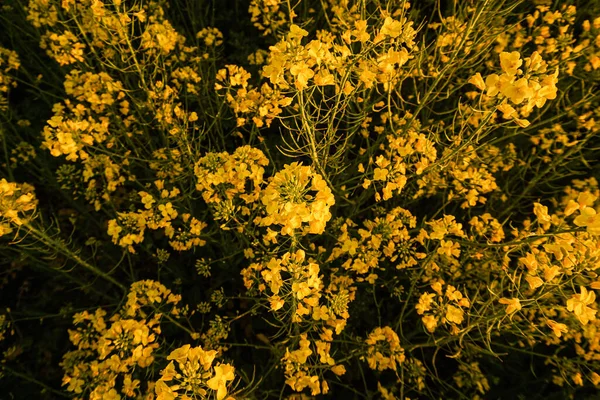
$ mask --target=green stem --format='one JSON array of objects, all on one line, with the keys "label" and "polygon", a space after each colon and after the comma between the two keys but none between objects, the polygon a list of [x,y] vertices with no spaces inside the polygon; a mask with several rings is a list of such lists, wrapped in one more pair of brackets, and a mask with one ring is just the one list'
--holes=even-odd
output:
[{"label": "green stem", "polygon": [[72,397],[66,394],[61,391],[57,390],[38,380],[30,376],[14,370],[4,364],[0,365],[0,369],[5,371],[17,377],[27,381],[35,384],[44,388],[43,391],[47,391],[64,398],[70,398]]},{"label": "green stem", "polygon": [[125,293],[127,290],[126,286],[119,282],[114,278],[84,260],[78,255],[68,248],[62,243],[49,236],[45,233],[26,223],[25,225],[33,236],[52,249],[57,251],[64,255],[86,269],[98,276],[112,283],[118,287]]}]

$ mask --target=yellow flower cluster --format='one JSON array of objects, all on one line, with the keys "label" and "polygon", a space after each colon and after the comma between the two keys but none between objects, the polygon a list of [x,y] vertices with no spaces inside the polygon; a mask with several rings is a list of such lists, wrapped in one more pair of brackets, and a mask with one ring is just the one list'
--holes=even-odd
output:
[{"label": "yellow flower cluster", "polygon": [[173,294],[172,291],[160,283],[152,280],[145,280],[135,282],[131,285],[129,293],[127,295],[127,301],[122,311],[128,316],[132,317],[136,315],[147,316],[143,308],[149,306],[154,309],[168,306],[172,308],[163,311],[175,316],[179,315],[181,311],[176,305],[181,301],[181,296]]},{"label": "yellow flower cluster", "polygon": [[[399,80],[402,74],[402,67],[410,58],[409,51],[413,46],[413,39],[416,33],[412,27],[412,22],[395,20],[388,16],[379,29],[370,28],[374,35],[373,40],[368,30],[368,20],[361,20],[354,22],[354,29],[348,29],[340,37],[323,32],[307,44],[302,46],[302,39],[308,35],[307,31],[294,24],[290,26],[289,33],[274,46],[271,46],[268,62],[262,69],[263,77],[268,78],[275,87],[285,90],[293,86],[297,91],[303,91],[313,84],[317,86],[335,86],[336,93],[342,92],[346,95],[353,93],[357,86],[362,85],[366,88],[372,88],[374,84],[381,83],[387,91]],[[369,59],[362,51],[355,54],[350,46],[357,42],[368,47]]]},{"label": "yellow flower cluster", "polygon": [[[510,171],[518,161],[514,145],[507,145],[503,149],[489,144],[477,146],[464,142],[460,136],[454,136],[450,145],[445,147],[439,155],[429,163],[424,171],[419,169],[420,176],[417,180],[418,189],[413,198],[431,197],[443,191],[448,201],[460,201],[460,208],[470,208],[486,204],[490,195],[499,192],[496,176],[499,172]],[[455,155],[460,152],[459,158]]]},{"label": "yellow flower cluster", "polygon": [[149,55],[159,54],[164,56],[174,50],[179,40],[183,40],[181,37],[167,20],[153,22],[147,25],[145,30],[142,34],[141,39],[141,48],[147,51]]},{"label": "yellow flower cluster", "polygon": [[335,202],[332,192],[320,174],[315,173],[311,167],[295,162],[287,165],[270,178],[268,185],[260,195],[262,203],[266,210],[266,216],[255,220],[261,226],[268,226],[277,225],[281,226],[281,235],[310,234],[322,234],[326,224],[331,218],[330,208]]},{"label": "yellow flower cluster", "polygon": [[357,281],[367,280],[372,281],[378,278],[376,272],[380,267],[380,263],[386,260],[396,265],[396,269],[403,269],[412,267],[418,264],[418,260],[424,258],[426,254],[416,251],[416,239],[409,234],[409,230],[416,227],[416,218],[406,209],[396,207],[381,217],[377,217],[373,220],[365,220],[363,224],[364,228],[356,229],[357,224],[348,219],[340,227],[340,234],[337,239],[337,245],[332,251],[327,262],[342,258],[347,258],[342,265],[345,269],[361,275],[370,274],[367,278],[358,277]]},{"label": "yellow flower cluster", "polygon": [[134,244],[139,244],[143,242],[146,229],[155,230],[163,230],[165,236],[170,239],[169,243],[174,250],[185,251],[197,246],[203,246],[206,242],[201,238],[203,229],[208,225],[187,213],[179,214],[172,203],[168,199],[177,197],[180,193],[179,189],[175,188],[170,191],[164,188],[164,181],[158,180],[153,183],[160,194],[156,197],[145,191],[139,191],[140,200],[144,208],[134,212],[118,212],[116,219],[109,220],[107,233],[112,237],[112,242],[126,248],[130,252],[135,254]]},{"label": "yellow flower cluster", "polygon": [[585,20],[582,24],[583,31],[582,36],[582,44],[588,44],[592,41],[592,46],[587,46],[585,50],[587,63],[584,67],[584,71],[594,71],[600,69],[600,17],[596,17],[591,23],[589,20]]},{"label": "yellow flower cluster", "polygon": [[[55,157],[66,155],[66,159],[72,161],[79,159],[84,160],[88,158],[89,154],[86,148],[93,150],[93,146],[104,143],[108,149],[113,146],[116,138],[108,133],[118,122],[106,116],[108,109],[115,106],[117,102],[125,97],[122,83],[113,79],[107,73],[85,73],[80,70],[72,70],[65,78],[65,91],[79,102],[74,103],[69,100],[54,105],[53,110],[54,114],[48,122],[43,131],[44,140],[43,144]],[[128,111],[128,103],[124,99],[120,104],[120,114],[126,115]]]},{"label": "yellow flower cluster", "polygon": [[214,27],[206,27],[201,30],[196,34],[196,38],[203,41],[206,47],[219,46],[223,44],[223,33],[218,29]]},{"label": "yellow flower cluster", "polygon": [[172,85],[165,84],[162,80],[154,82],[147,92],[148,96],[148,107],[155,112],[154,118],[159,123],[158,126],[170,135],[176,138],[186,136],[189,125],[197,121],[198,117],[197,113],[193,111],[189,112],[181,101],[180,95],[186,91],[192,94],[199,94],[200,88],[198,84],[201,80],[200,76],[195,71],[188,67],[176,67],[170,75]]},{"label": "yellow flower cluster", "polygon": [[11,329],[11,323],[7,318],[6,314],[1,314],[0,317],[0,342],[4,341],[7,337],[9,335],[15,334],[14,333],[14,329]]},{"label": "yellow flower cluster", "polygon": [[480,367],[478,362],[473,362],[469,363],[460,363],[458,373],[453,376],[453,378],[459,388],[474,388],[479,394],[484,395],[490,390],[490,385],[488,380]]},{"label": "yellow flower cluster", "polygon": [[397,333],[389,326],[375,328],[368,336],[365,342],[368,347],[367,352],[366,359],[370,368],[374,370],[383,371],[387,369],[397,371],[398,365],[403,363],[406,358]]},{"label": "yellow flower cluster", "polygon": [[591,114],[588,113],[578,116],[576,120],[577,128],[574,132],[570,130],[566,130],[563,124],[555,124],[548,128],[539,129],[530,139],[531,143],[536,146],[536,151],[540,156],[544,163],[550,164],[556,156],[561,156],[568,152],[572,148],[580,144],[583,137],[592,133],[596,133],[600,131],[600,126],[597,125]]},{"label": "yellow flower cluster", "polygon": [[271,258],[267,263],[254,263],[242,271],[246,288],[251,289],[258,279],[258,289],[261,293],[268,287],[271,294],[269,298],[271,312],[282,309],[286,304],[292,308],[293,315],[292,319],[299,322],[306,316],[311,316],[316,321],[322,320],[332,322],[335,329],[341,329],[339,322],[334,317],[334,313],[330,312],[325,306],[320,306],[322,280],[319,275],[320,271],[319,265],[309,259],[305,266],[305,250],[298,250],[294,253],[287,252],[280,258]]},{"label": "yellow flower cluster", "polygon": [[8,182],[4,177],[0,181],[0,237],[11,233],[14,227],[18,227],[29,222],[33,218],[38,202],[34,192],[34,188],[30,185],[26,183],[20,184],[12,182]]},{"label": "yellow flower cluster", "polygon": [[247,83],[251,76],[244,68],[233,65],[227,65],[226,68],[220,69],[217,74],[216,79],[215,89],[219,93],[225,90],[225,97],[229,105],[235,113],[237,120],[237,126],[240,127],[249,122],[248,117],[251,117],[251,121],[259,128],[265,126],[270,127],[274,119],[282,113],[284,108],[288,106],[292,103],[292,98],[282,95],[280,90],[272,88],[268,83],[264,83],[258,90]]},{"label": "yellow flower cluster", "polygon": [[132,179],[128,175],[128,170],[129,162],[126,160],[119,164],[115,163],[109,156],[102,154],[97,155],[93,155],[83,161],[83,170],[81,176],[82,183],[87,185],[85,192],[85,197],[89,203],[94,205],[94,210],[99,211],[104,203],[110,203],[113,199],[113,195],[119,187],[123,186],[128,179]]},{"label": "yellow flower cluster", "polygon": [[285,10],[285,6],[290,4],[283,0],[251,0],[248,11],[251,16],[251,21],[255,27],[264,32],[263,35],[276,34],[289,23],[289,19],[293,20],[296,15],[293,9]]},{"label": "yellow flower cluster", "polygon": [[[456,49],[457,45],[461,40],[468,28],[467,23],[460,18],[455,16],[450,16],[443,19],[443,32],[438,33],[436,40],[436,46],[438,49],[440,56],[440,60],[445,63],[450,61],[453,52]],[[438,30],[442,25],[442,23],[434,23],[430,25],[430,28]]]},{"label": "yellow flower cluster", "polygon": [[475,239],[481,237],[492,243],[499,243],[506,237],[501,223],[489,213],[485,213],[481,215],[473,217],[469,222],[472,234],[468,237],[474,241]]},{"label": "yellow flower cluster", "polygon": [[[529,121],[521,117],[527,117],[532,111],[534,107],[542,108],[548,100],[557,98],[558,67],[552,74],[547,74],[547,64],[537,51],[523,61],[518,51],[500,53],[500,64],[503,72],[501,75],[495,74],[488,75],[485,79],[478,73],[468,81],[481,90],[485,90],[488,97],[493,98],[499,95],[500,103],[495,108],[503,114],[503,119],[512,119],[521,127],[529,126]],[[509,102],[518,106],[522,104],[517,111]]]},{"label": "yellow flower cluster", "polygon": [[[221,400],[226,397],[231,383],[235,378],[233,365],[222,363],[212,365],[218,353],[214,350],[206,351],[200,346],[193,348],[188,344],[172,351],[166,359],[171,361],[161,372],[161,378],[157,381],[155,386],[156,400],[193,399],[207,399],[212,398],[210,390],[216,392],[216,400]],[[234,400],[230,395],[227,400]]]},{"label": "yellow flower cluster", "polygon": [[[411,127],[407,127],[408,120],[413,116],[408,113],[403,118],[399,118],[397,114],[381,116],[383,126],[375,127],[375,131],[381,133],[386,131],[385,126],[391,121],[396,130],[386,135],[387,143],[384,148],[384,154],[378,155],[375,159],[369,158],[369,165],[374,164],[371,179],[364,179],[362,185],[365,189],[372,185],[376,186],[383,185],[381,193],[375,192],[375,201],[392,199],[393,195],[399,195],[408,181],[407,177],[413,174],[420,175],[437,159],[437,152],[433,142],[424,134],[415,129],[418,123]],[[419,187],[427,187],[427,181],[418,180]],[[366,168],[360,163],[357,170],[363,174]]]},{"label": "yellow flower cluster", "polygon": [[217,153],[209,153],[200,159],[194,167],[194,173],[197,179],[196,190],[200,191],[204,200],[209,204],[215,204],[239,199],[243,201],[242,215],[247,215],[251,212],[248,206],[258,200],[264,173],[264,167],[270,163],[261,150],[248,146],[240,146],[231,155],[227,152]]},{"label": "yellow flower cluster", "polygon": [[11,151],[10,164],[11,168],[16,168],[20,165],[23,165],[29,163],[36,158],[37,154],[36,149],[32,144],[24,141],[20,141]]},{"label": "yellow flower cluster", "polygon": [[25,8],[28,14],[26,19],[31,22],[34,27],[39,28],[44,25],[50,26],[54,26],[58,21],[58,9],[57,4],[53,4],[47,0],[30,0],[29,5]]},{"label": "yellow flower cluster", "polygon": [[311,389],[311,395],[327,394],[329,391],[329,385],[326,380],[320,380],[320,376],[324,372],[320,371],[318,375],[313,373],[319,371],[309,364],[309,356],[319,357],[316,367],[324,366],[338,376],[344,375],[346,371],[344,366],[336,363],[330,354],[331,345],[326,334],[321,335],[321,340],[316,340],[312,341],[314,348],[316,352],[311,349],[311,340],[309,340],[307,334],[301,334],[297,344],[298,349],[291,351],[288,347],[282,360],[285,370],[286,382],[295,392],[300,392],[307,388]]},{"label": "yellow flower cluster", "polygon": [[[346,321],[349,317],[348,303],[354,299],[355,288],[351,288],[352,281],[344,277],[332,277],[331,282],[325,290],[320,274],[320,266],[311,259],[306,260],[305,250],[298,250],[294,253],[287,252],[280,258],[272,258],[266,263],[254,263],[242,271],[244,282],[249,291],[256,287],[260,293],[268,290],[270,309],[276,316],[288,318],[289,323],[302,328],[305,332],[293,341],[293,346],[287,346],[285,354],[282,359],[287,383],[293,390],[300,392],[307,388],[315,395],[328,393],[329,389],[327,381],[321,378],[325,368],[339,376],[345,373],[344,366],[336,363],[330,353],[334,333],[339,335],[346,326]],[[319,339],[312,341],[308,338],[309,332],[318,334]],[[322,305],[323,291],[327,297],[328,305]]]},{"label": "yellow flower cluster", "polygon": [[421,229],[417,239],[422,245],[434,245],[431,251],[434,255],[428,264],[423,279],[426,281],[433,278],[443,266],[449,273],[453,273],[457,275],[461,275],[461,268],[460,257],[462,252],[461,249],[460,240],[466,237],[461,224],[457,222],[455,217],[451,215],[445,215],[439,219],[433,219],[425,223],[429,226],[429,230]]},{"label": "yellow flower cluster", "polygon": [[581,286],[580,288],[581,292],[578,294],[574,294],[571,298],[567,300],[567,310],[573,312],[582,325],[589,324],[587,323],[596,319],[597,310],[590,308],[589,305],[595,304],[596,294],[592,291],[588,292],[585,287]]},{"label": "yellow flower cluster", "polygon": [[127,304],[117,313],[107,320],[105,310],[97,309],[93,314],[86,311],[74,315],[73,320],[77,328],[69,331],[70,342],[78,349],[66,353],[61,364],[64,370],[63,385],[79,399],[118,400],[124,398],[138,398],[142,395],[151,393],[154,383],[146,381],[140,371],[149,367],[154,363],[156,351],[159,347],[158,338],[161,333],[160,323],[163,313],[178,315],[177,304],[181,297],[174,295],[160,283],[152,281],[140,281],[133,284],[128,295]]},{"label": "yellow flower cluster", "polygon": [[0,111],[6,109],[8,100],[8,94],[11,87],[15,87],[16,83],[10,75],[11,71],[18,70],[20,66],[20,61],[18,55],[15,51],[10,50],[0,47]]},{"label": "yellow flower cluster", "polygon": [[148,166],[156,175],[157,179],[162,181],[171,182],[182,175],[184,171],[183,162],[184,164],[184,155],[180,150],[175,148],[171,149],[165,148],[161,148],[152,152],[152,159],[149,161]]},{"label": "yellow flower cluster", "polygon": [[[123,85],[120,81],[114,79],[108,74],[104,72],[95,73],[85,72],[79,69],[72,69],[65,77],[64,85],[66,94],[71,96],[76,100],[90,107],[93,112],[100,114],[106,112],[108,108],[124,98],[125,96]],[[123,101],[120,105],[122,110],[128,108]],[[127,115],[126,111],[121,114]]]},{"label": "yellow flower cluster", "polygon": [[[503,314],[510,316],[511,321],[519,321],[524,317],[536,321],[549,330],[539,338],[550,345],[573,340],[583,340],[577,347],[578,354],[588,360],[600,357],[600,344],[594,332],[599,328],[600,324],[597,318],[597,304],[595,290],[600,288],[600,282],[596,273],[600,260],[600,237],[594,230],[595,220],[586,221],[585,210],[589,208],[594,213],[598,207],[597,200],[600,193],[596,179],[591,178],[586,180],[574,180],[572,185],[565,189],[566,195],[558,202],[553,204],[554,212],[541,203],[534,203],[533,210],[534,222],[526,220],[522,229],[514,229],[512,233],[517,239],[525,240],[533,236],[539,237],[529,242],[526,247],[517,250],[522,256],[518,258],[519,270],[519,277],[528,283],[528,291],[521,285],[520,296],[510,295],[498,298],[498,303],[505,306]],[[561,289],[559,296],[553,294],[557,287]],[[572,286],[575,280],[579,285],[579,291]],[[590,222],[592,230],[581,228],[589,228],[584,222]],[[580,215],[573,217],[578,210]]]},{"label": "yellow flower cluster", "polygon": [[597,212],[597,208],[599,208],[600,204],[596,206],[596,208],[593,207],[594,203],[598,200],[598,196],[592,194],[588,192],[581,192],[578,196],[576,201],[570,199],[564,211],[566,217],[578,210],[580,214],[573,220],[573,224],[579,227],[585,227],[587,232],[592,235],[600,236],[600,213]]},{"label": "yellow flower cluster", "polygon": [[84,53],[85,45],[79,42],[77,37],[71,32],[67,30],[63,34],[51,33],[49,32],[42,36],[40,45],[41,49],[45,49],[48,55],[53,58],[61,65],[67,65],[84,61],[83,55]]},{"label": "yellow flower cluster", "polygon": [[457,334],[460,330],[459,326],[465,321],[464,310],[471,306],[471,302],[462,293],[462,292],[452,285],[447,284],[441,279],[437,279],[430,284],[435,293],[426,292],[421,295],[418,302],[415,307],[417,314],[424,316],[421,319],[424,326],[428,332],[433,333],[439,325],[440,320],[449,326],[450,334]]}]

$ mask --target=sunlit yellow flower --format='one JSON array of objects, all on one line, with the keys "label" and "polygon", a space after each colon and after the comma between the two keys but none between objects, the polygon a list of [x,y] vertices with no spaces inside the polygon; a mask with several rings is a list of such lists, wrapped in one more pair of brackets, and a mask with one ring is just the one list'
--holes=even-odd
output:
[{"label": "sunlit yellow flower", "polygon": [[548,326],[552,329],[554,334],[558,337],[560,338],[562,334],[563,333],[567,333],[568,329],[566,325],[562,323],[559,323],[553,320],[547,320],[546,322]]},{"label": "sunlit yellow flower", "polygon": [[302,228],[303,223],[309,223],[303,228],[303,232],[317,234],[322,233],[331,217],[329,210],[334,203],[333,194],[321,176],[313,172],[311,168],[295,162],[285,166],[283,170],[276,173],[267,187],[262,193],[262,202],[266,207],[267,217],[262,219],[261,224],[268,226],[274,224],[282,225],[281,235],[291,235],[296,230]]},{"label": "sunlit yellow flower", "polygon": [[486,88],[486,84],[481,74],[477,73],[469,79],[468,82],[474,85],[479,89],[481,90],[485,90]]},{"label": "sunlit yellow flower", "polygon": [[588,306],[595,303],[596,296],[594,291],[590,291],[588,292],[586,288],[580,285],[581,294],[574,294],[571,298],[567,300],[567,310],[573,312],[578,319],[582,325],[586,325],[590,321],[596,320],[595,316],[597,311]]},{"label": "sunlit yellow flower", "polygon": [[507,305],[506,309],[506,313],[510,315],[522,309],[521,304],[519,299],[517,298],[501,298],[498,303]]},{"label": "sunlit yellow flower", "polygon": [[395,38],[402,34],[403,26],[401,22],[397,21],[390,17],[386,17],[383,25],[380,32],[382,34]]},{"label": "sunlit yellow flower", "polygon": [[536,202],[535,204],[534,202],[534,213],[538,219],[539,223],[547,223],[551,222],[551,218],[549,214],[548,213],[548,207]]},{"label": "sunlit yellow flower", "polygon": [[464,312],[461,308],[453,306],[454,305],[447,305],[445,317],[447,321],[457,324],[462,324],[462,323],[464,319]]},{"label": "sunlit yellow flower", "polygon": [[397,364],[405,361],[404,349],[401,347],[399,337],[389,326],[384,327],[377,327],[371,332],[365,342],[369,346],[367,360],[370,368],[376,370],[382,371],[386,369],[397,370]]},{"label": "sunlit yellow flower", "polygon": [[580,215],[574,219],[573,223],[577,226],[582,227],[586,227],[588,232],[593,235],[600,235],[600,215],[596,213],[595,209],[591,207],[586,207],[581,210]]},{"label": "sunlit yellow flower", "polygon": [[231,381],[235,378],[234,371],[234,367],[228,364],[222,364],[214,367],[215,373],[214,377],[207,381],[207,386],[212,389],[217,391],[217,400],[222,400],[227,394],[227,382]]},{"label": "sunlit yellow flower", "polygon": [[500,61],[502,70],[507,74],[512,76],[517,75],[518,69],[522,64],[524,62],[520,59],[520,55],[518,51],[514,51],[510,53],[506,52],[502,52],[500,55]]},{"label": "sunlit yellow flower", "polygon": [[431,315],[426,315],[422,317],[423,326],[424,325],[428,332],[433,333],[435,330],[438,324],[438,322],[437,318]]},{"label": "sunlit yellow flower", "polygon": [[586,191],[587,192],[582,192],[577,196],[577,201],[569,200],[564,212],[566,217],[570,215],[577,210],[582,210],[587,207],[591,207],[595,202],[597,200],[597,196],[594,195]]},{"label": "sunlit yellow flower", "polygon": [[513,83],[502,88],[502,93],[512,101],[513,103],[518,104],[522,103],[526,99],[532,97],[534,92],[531,88],[527,79],[522,77]]}]

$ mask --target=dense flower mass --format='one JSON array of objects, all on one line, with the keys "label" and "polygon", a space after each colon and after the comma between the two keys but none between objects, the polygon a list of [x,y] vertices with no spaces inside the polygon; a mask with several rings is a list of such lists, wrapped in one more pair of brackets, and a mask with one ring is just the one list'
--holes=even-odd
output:
[{"label": "dense flower mass", "polygon": [[261,219],[259,224],[263,226],[281,225],[281,235],[292,235],[297,229],[304,233],[319,234],[323,233],[326,224],[331,218],[330,207],[335,203],[334,196],[321,175],[317,174],[309,167],[295,162],[286,166],[274,175],[261,195],[261,200],[265,207],[267,216]]},{"label": "dense flower mass", "polygon": [[592,1],[438,0],[223,0],[212,2],[172,0],[4,0],[0,18],[0,397],[13,399],[142,400],[324,399],[587,398],[600,391],[600,175],[600,8]]},{"label": "dense flower mass", "polygon": [[26,183],[20,184],[9,182],[3,178],[0,181],[0,236],[10,234],[14,227],[18,227],[30,221],[38,203],[32,186]]}]

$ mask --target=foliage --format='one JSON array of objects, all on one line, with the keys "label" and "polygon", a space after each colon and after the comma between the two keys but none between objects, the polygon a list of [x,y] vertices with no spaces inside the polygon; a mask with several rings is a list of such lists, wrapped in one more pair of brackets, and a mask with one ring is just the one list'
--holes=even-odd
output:
[{"label": "foliage", "polygon": [[401,398],[596,398],[600,384],[600,319],[595,291],[600,289],[600,124],[600,7],[596,2],[493,0],[442,1],[340,0],[165,1],[161,0],[8,0],[2,4],[0,48],[0,300],[0,389],[9,398],[138,399]]}]

